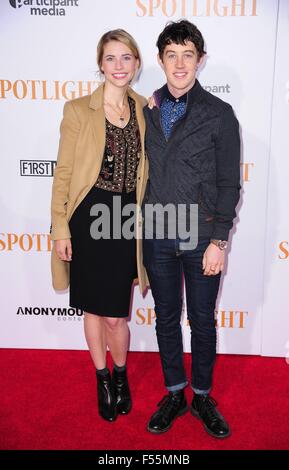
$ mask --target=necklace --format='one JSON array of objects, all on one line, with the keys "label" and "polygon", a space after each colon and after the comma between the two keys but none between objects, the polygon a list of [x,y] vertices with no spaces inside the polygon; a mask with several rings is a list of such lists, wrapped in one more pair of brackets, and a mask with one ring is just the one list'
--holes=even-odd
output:
[{"label": "necklace", "polygon": [[120,125],[122,127],[124,127],[125,121],[125,116],[127,105],[127,103],[124,103],[122,108],[123,108],[121,112],[120,112],[110,103],[105,101],[104,104],[109,106],[119,117]]}]

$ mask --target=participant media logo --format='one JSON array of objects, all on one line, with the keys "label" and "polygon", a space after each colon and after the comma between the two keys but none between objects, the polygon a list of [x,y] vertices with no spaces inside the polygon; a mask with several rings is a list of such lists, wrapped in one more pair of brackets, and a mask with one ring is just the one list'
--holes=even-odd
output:
[{"label": "participant media logo", "polygon": [[219,94],[221,93],[226,94],[230,94],[231,92],[231,85],[227,84],[221,85],[204,85],[203,88],[207,91],[214,94]]},{"label": "participant media logo", "polygon": [[22,7],[22,0],[9,0],[10,5],[14,8],[18,8]]},{"label": "participant media logo", "polygon": [[79,7],[79,0],[9,0],[10,5],[15,9],[23,7],[27,9],[31,16],[65,16],[68,9],[74,7]]}]

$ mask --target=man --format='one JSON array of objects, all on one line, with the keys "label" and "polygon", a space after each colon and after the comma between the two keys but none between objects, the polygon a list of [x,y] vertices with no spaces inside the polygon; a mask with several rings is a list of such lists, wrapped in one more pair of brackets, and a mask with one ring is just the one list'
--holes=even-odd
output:
[{"label": "man", "polygon": [[[183,276],[185,281],[188,318],[191,330],[192,372],[192,387],[194,394],[190,410],[193,415],[201,419],[208,433],[218,439],[230,436],[229,426],[216,408],[217,403],[209,394],[211,389],[213,369],[216,353],[216,335],[214,311],[229,232],[232,226],[240,189],[240,150],[239,127],[231,106],[203,89],[196,78],[196,72],[205,57],[204,40],[198,28],[188,21],[182,20],[168,24],[158,38],[158,61],[166,76],[167,83],[153,94],[154,106],[144,108],[147,129],[146,146],[150,169],[149,179],[143,206],[145,219],[144,246],[144,261],[155,303],[157,337],[166,387],[169,393],[163,398],[148,424],[148,432],[157,433],[168,431],[175,419],[188,411],[184,390],[188,382],[184,371],[181,324]],[[170,215],[162,228],[157,222],[155,227],[151,219],[151,212],[146,209],[157,206],[174,205],[177,215],[181,207],[186,206],[185,219],[178,219],[178,225],[198,227],[198,241],[194,248],[180,236],[171,237]],[[198,205],[197,220],[190,208],[194,204]]]}]

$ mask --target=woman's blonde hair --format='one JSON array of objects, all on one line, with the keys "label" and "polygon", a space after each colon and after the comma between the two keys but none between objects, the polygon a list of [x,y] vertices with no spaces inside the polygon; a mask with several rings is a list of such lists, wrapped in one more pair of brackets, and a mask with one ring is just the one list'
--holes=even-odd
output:
[{"label": "woman's blonde hair", "polygon": [[135,58],[139,60],[139,70],[140,70],[142,63],[140,51],[138,46],[135,40],[129,33],[122,29],[117,29],[106,32],[99,41],[97,48],[97,64],[101,73],[101,65],[104,51],[104,47],[108,42],[113,41],[118,41],[122,43],[128,47],[131,51]]}]

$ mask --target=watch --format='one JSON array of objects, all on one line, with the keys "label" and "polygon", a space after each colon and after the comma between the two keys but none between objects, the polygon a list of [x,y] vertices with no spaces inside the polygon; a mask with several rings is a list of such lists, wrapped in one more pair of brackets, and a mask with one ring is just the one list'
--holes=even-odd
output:
[{"label": "watch", "polygon": [[220,250],[225,250],[227,247],[227,241],[223,240],[211,239],[210,242],[217,246]]}]

